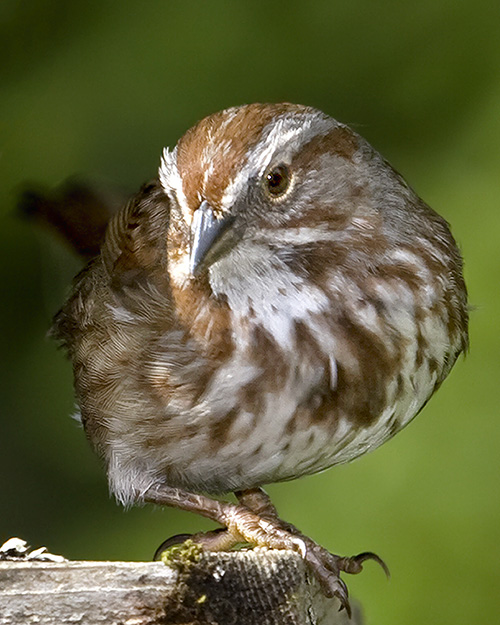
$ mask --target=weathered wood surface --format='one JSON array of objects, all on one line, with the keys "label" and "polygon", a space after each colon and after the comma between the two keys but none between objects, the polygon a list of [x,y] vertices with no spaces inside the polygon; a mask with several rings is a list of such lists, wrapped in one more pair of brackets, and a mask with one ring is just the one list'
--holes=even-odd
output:
[{"label": "weathered wood surface", "polygon": [[255,550],[224,553],[203,553],[197,561],[174,561],[172,567],[159,562],[76,562],[0,561],[0,625],[60,625],[64,624],[89,625],[103,624],[110,625],[237,625],[358,625],[362,622],[355,604],[353,618],[349,620],[344,610],[340,612],[338,602],[324,598],[315,580],[310,578],[300,557],[293,552]]}]

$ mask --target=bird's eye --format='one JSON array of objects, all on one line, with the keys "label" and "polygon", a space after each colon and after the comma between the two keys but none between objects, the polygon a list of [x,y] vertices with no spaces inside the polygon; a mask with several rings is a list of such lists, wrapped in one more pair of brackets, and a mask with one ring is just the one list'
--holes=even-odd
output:
[{"label": "bird's eye", "polygon": [[272,198],[277,198],[284,195],[287,191],[289,189],[291,178],[289,170],[287,166],[283,164],[269,168],[264,177],[264,181],[266,190]]}]

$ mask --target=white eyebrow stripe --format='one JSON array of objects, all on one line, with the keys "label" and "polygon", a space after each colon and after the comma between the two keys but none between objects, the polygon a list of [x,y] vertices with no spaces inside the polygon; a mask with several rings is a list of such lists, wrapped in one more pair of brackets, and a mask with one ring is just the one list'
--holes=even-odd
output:
[{"label": "white eyebrow stripe", "polygon": [[229,210],[235,200],[243,190],[252,174],[261,177],[278,154],[280,162],[289,163],[297,150],[316,136],[322,134],[328,134],[337,122],[329,117],[324,118],[318,114],[305,113],[291,117],[286,115],[271,122],[267,126],[268,132],[264,129],[265,136],[249,151],[246,164],[238,173],[234,180],[229,183],[224,192],[221,203],[222,210]]}]

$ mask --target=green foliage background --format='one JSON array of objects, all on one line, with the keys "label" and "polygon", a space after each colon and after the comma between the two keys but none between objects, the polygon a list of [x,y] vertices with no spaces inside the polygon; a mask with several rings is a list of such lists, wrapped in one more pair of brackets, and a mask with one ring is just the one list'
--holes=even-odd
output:
[{"label": "green foliage background", "polygon": [[21,184],[29,180],[53,186],[73,175],[132,191],[155,173],[163,145],[172,145],[196,120],[223,107],[253,101],[294,101],[313,105],[354,126],[400,170],[426,201],[450,221],[465,256],[472,311],[470,356],[459,362],[449,380],[414,423],[382,449],[348,466],[269,489],[283,516],[335,552],[348,554],[370,549],[382,555],[392,568],[390,583],[373,564],[349,583],[351,592],[363,601],[369,624],[465,624],[494,621],[500,609],[499,395],[500,379],[500,209],[500,4],[495,0],[422,0],[418,2],[312,0],[308,1],[98,0],[1,0],[0,7],[0,309],[2,356],[0,366],[0,540],[16,534],[72,558],[148,559],[165,536],[210,526],[198,517],[170,510],[136,509],[124,512],[108,497],[105,476],[73,419],[73,403],[69,365],[44,334],[79,264],[56,240],[15,217],[14,204]]}]

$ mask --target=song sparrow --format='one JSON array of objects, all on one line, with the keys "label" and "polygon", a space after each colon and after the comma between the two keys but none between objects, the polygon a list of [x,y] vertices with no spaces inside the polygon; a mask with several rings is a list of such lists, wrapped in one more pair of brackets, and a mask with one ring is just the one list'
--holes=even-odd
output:
[{"label": "song sparrow", "polygon": [[[222,524],[227,530],[195,536],[208,549],[227,549],[239,542],[298,550],[316,574],[328,596],[336,595],[347,608],[347,589],[338,572],[357,572],[371,552],[348,558],[334,556],[279,518],[260,485],[313,473],[353,459],[383,443],[406,425],[420,410],[447,375],[459,354],[466,349],[468,315],[461,257],[446,222],[427,206],[367,142],[346,126],[313,108],[289,104],[255,104],[221,111],[201,121],[183,136],[174,150],[164,152],[158,180],[146,185],[110,222],[100,255],[76,278],[73,293],[55,319],[54,334],[66,347],[73,363],[76,393],[86,434],[106,465],[112,492],[125,504],[147,501],[194,511]],[[212,499],[202,493],[218,494],[235,491],[239,504]]]}]

